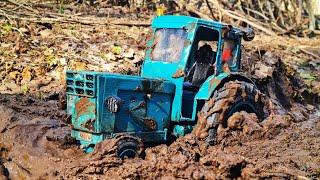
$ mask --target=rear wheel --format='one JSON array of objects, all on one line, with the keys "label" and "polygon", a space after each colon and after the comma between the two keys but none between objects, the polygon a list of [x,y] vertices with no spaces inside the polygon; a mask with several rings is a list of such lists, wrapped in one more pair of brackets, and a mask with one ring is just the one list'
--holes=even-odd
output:
[{"label": "rear wheel", "polygon": [[213,145],[216,143],[217,129],[218,125],[222,125],[225,129],[227,126],[227,121],[230,116],[236,112],[245,111],[249,113],[255,113],[260,121],[261,121],[265,118],[263,98],[263,95],[253,84],[241,81],[231,81],[224,84],[224,86],[216,91],[211,99],[207,100],[202,109],[198,114],[198,122],[196,127],[194,131],[197,136],[202,139],[205,139],[208,144]]}]

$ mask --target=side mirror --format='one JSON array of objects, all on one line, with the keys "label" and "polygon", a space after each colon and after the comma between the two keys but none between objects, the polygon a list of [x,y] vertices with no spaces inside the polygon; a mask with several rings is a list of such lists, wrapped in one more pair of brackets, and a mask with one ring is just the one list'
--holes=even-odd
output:
[{"label": "side mirror", "polygon": [[252,41],[254,39],[255,35],[255,34],[252,28],[247,27],[246,29],[242,31],[243,33],[243,39],[246,41]]}]

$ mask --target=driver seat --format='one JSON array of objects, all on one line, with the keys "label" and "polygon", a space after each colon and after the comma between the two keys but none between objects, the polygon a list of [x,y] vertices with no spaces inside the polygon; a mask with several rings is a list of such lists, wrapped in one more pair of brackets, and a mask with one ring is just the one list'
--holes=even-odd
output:
[{"label": "driver seat", "polygon": [[206,44],[201,47],[195,53],[195,62],[191,67],[187,75],[187,81],[190,83],[186,83],[187,89],[194,89],[194,88],[198,89],[207,78],[208,77],[214,73],[214,70],[212,66],[211,61],[214,56],[214,52],[213,52],[211,47],[207,44]]}]

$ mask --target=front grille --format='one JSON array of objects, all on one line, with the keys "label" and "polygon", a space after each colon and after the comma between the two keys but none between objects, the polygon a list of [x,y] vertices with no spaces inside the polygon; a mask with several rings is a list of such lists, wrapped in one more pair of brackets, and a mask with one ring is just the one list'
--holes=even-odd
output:
[{"label": "front grille", "polygon": [[86,75],[86,79],[90,81],[92,81],[94,78],[94,76],[92,75]]},{"label": "front grille", "polygon": [[66,81],[67,86],[66,90],[68,94],[70,94],[82,96],[88,96],[92,97],[95,96],[95,84],[96,82],[95,75],[90,73],[91,72],[73,72],[69,71],[71,72],[67,72],[66,77],[67,78]]},{"label": "front grille", "polygon": [[89,82],[87,82],[86,85],[87,87],[92,88],[93,88],[93,83]]},{"label": "front grille", "polygon": [[76,81],[76,86],[83,87],[84,86],[84,82],[82,81]]}]

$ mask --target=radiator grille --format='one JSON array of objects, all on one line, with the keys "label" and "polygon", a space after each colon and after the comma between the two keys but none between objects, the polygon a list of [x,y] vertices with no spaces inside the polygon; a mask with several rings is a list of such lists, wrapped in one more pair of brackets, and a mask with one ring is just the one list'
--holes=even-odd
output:
[{"label": "radiator grille", "polygon": [[82,96],[87,96],[91,97],[95,96],[95,86],[96,82],[95,75],[88,72],[67,72],[66,77],[66,83],[67,87],[66,90],[68,94],[70,94]]}]

